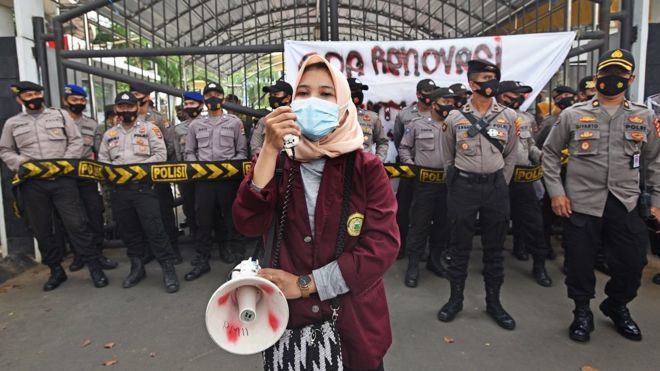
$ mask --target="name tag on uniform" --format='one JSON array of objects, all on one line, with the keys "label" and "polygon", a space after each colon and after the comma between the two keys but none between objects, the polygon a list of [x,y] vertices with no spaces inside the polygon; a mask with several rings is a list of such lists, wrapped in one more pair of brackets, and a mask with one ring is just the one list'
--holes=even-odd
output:
[{"label": "name tag on uniform", "polygon": [[634,152],[631,159],[631,167],[632,169],[636,169],[640,168],[640,152]]}]

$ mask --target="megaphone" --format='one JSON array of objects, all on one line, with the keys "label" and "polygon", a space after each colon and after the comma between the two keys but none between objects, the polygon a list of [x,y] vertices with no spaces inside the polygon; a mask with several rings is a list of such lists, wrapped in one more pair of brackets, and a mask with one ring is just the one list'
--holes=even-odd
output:
[{"label": "megaphone", "polygon": [[230,280],[218,288],[209,300],[206,311],[206,323],[207,331],[216,344],[232,354],[247,355],[259,353],[275,344],[281,337],[286,329],[289,316],[288,302],[281,291],[274,283],[256,275],[260,268],[258,261],[254,261],[250,258],[241,262],[232,270]]}]

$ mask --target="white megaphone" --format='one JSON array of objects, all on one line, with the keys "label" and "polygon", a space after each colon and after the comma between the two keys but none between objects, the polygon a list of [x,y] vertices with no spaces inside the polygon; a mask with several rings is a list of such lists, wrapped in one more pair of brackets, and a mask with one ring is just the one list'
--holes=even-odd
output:
[{"label": "white megaphone", "polygon": [[256,275],[260,268],[258,261],[250,259],[243,261],[235,267],[231,274],[230,280],[217,289],[209,301],[206,311],[206,324],[208,333],[217,345],[231,353],[243,355],[256,354],[274,345],[280,338],[286,329],[289,316],[288,302],[281,291],[274,283]]}]

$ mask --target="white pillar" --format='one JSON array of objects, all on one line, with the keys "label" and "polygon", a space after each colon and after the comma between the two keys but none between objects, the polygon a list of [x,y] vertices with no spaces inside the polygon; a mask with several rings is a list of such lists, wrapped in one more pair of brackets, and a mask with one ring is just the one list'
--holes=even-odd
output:
[{"label": "white pillar", "polygon": [[17,56],[19,69],[19,73],[21,80],[29,80],[37,83],[41,83],[38,71],[37,64],[32,52],[34,45],[34,37],[33,32],[32,17],[36,16],[40,17],[44,17],[44,6],[42,0],[14,0],[14,8],[16,28],[16,36]]},{"label": "white pillar", "polygon": [[633,18],[633,24],[638,27],[638,34],[637,41],[632,46],[632,52],[636,62],[636,79],[631,88],[630,95],[632,101],[643,103],[645,96],[645,83],[646,65],[647,53],[646,49],[648,40],[650,9],[650,0],[639,0],[635,2]]}]

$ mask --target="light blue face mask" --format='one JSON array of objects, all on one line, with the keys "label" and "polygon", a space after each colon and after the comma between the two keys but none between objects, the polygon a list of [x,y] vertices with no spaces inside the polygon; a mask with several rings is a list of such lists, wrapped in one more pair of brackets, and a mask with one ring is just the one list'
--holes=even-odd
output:
[{"label": "light blue face mask", "polygon": [[311,96],[311,98],[295,100],[290,105],[297,117],[296,121],[300,128],[303,135],[313,141],[318,141],[322,138],[328,135],[339,126],[339,117],[340,105],[317,98]]}]

